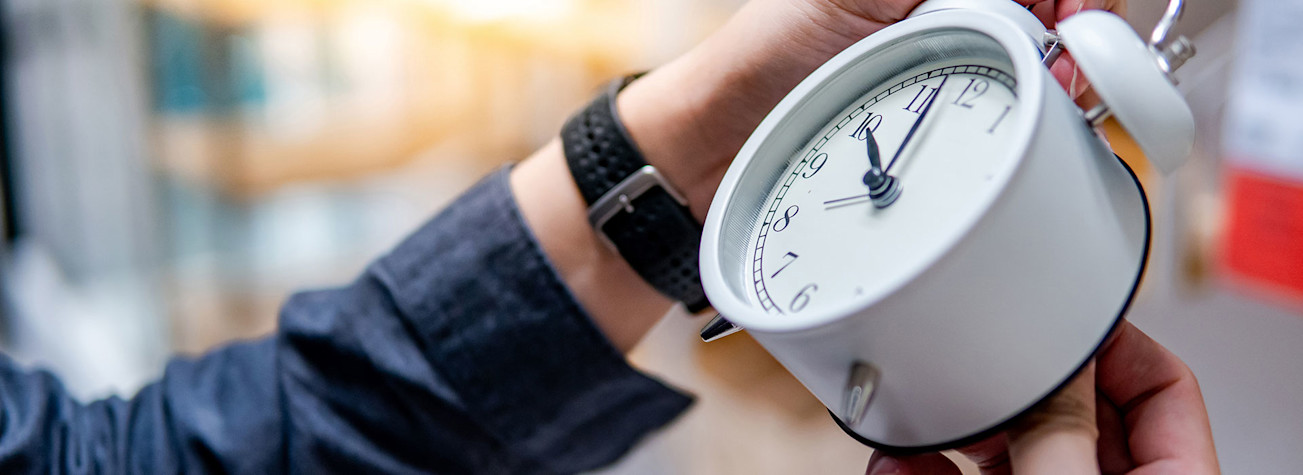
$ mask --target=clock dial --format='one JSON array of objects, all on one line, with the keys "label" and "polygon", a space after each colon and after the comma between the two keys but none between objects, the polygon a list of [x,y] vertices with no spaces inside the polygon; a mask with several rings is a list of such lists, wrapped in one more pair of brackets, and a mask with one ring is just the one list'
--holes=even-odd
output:
[{"label": "clock dial", "polygon": [[875,448],[929,452],[966,444],[1000,430],[1048,396],[1086,363],[1126,312],[1142,277],[1151,239],[1148,206],[1138,180],[1112,153],[1044,66],[1040,21],[1012,2],[996,0],[928,0],[920,14],[862,40],[825,63],[794,88],[757,127],[723,177],[703,228],[701,263],[703,288],[722,317],[746,330],[825,405],[850,435]]},{"label": "clock dial", "polygon": [[[750,266],[745,266],[752,285],[754,302],[770,314],[792,316],[874,300],[906,282],[914,269],[924,269],[975,223],[1018,160],[1010,144],[1018,114],[1016,84],[1012,75],[986,60],[974,59],[927,64],[910,70],[870,90],[833,117],[792,159],[764,202],[750,237]],[[903,192],[891,205],[878,210],[870,201],[864,178],[870,169],[869,142],[876,142],[884,171],[897,179]]]}]

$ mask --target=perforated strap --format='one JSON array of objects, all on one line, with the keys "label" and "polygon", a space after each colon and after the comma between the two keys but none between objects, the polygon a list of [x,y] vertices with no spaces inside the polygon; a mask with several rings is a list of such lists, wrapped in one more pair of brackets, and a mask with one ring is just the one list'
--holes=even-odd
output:
[{"label": "perforated strap", "polygon": [[[709,307],[701,285],[697,261],[702,228],[675,193],[646,162],[619,120],[614,100],[619,91],[637,76],[631,76],[614,82],[605,92],[568,120],[562,132],[564,151],[571,172],[585,201],[595,213],[593,220],[595,230],[607,240],[642,278],[661,293],[684,304],[693,313]],[[639,173],[650,174],[649,178],[639,183],[652,186],[634,187],[626,186],[636,181]],[[598,204],[605,204],[610,213],[597,212]]]}]

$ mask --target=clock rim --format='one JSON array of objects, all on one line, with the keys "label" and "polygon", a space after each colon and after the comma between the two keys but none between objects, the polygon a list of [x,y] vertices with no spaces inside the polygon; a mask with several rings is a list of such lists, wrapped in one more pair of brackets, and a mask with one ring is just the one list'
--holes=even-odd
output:
[{"label": "clock rim", "polygon": [[956,449],[974,444],[1005,431],[1046,400],[1056,395],[1083,371],[1098,354],[1105,344],[1109,342],[1126,320],[1126,316],[1135,302],[1147,271],[1152,248],[1153,234],[1153,219],[1148,194],[1141,180],[1132,167],[1114,152],[1114,157],[1128,173],[1134,182],[1143,208],[1142,214],[1145,219],[1145,237],[1140,258],[1140,264],[1127,297],[1104,336],[1077,366],[1072,372],[1044,395],[1010,416],[986,429],[950,441],[920,446],[900,446],[874,441],[858,433],[849,427],[829,409],[829,414],[837,425],[848,435],[865,446],[892,454],[905,456]]},{"label": "clock rim", "polygon": [[[1043,90],[1047,84],[1036,46],[1015,23],[1003,17],[981,11],[967,10],[941,10],[917,17],[889,26],[851,46],[818,68],[789,93],[759,125],[743,146],[725,174],[708,213],[704,228],[700,259],[703,286],[713,307],[733,323],[743,328],[771,333],[799,332],[829,325],[853,316],[911,285],[983,222],[992,208],[1009,189],[1008,185],[1026,163],[1028,151],[1045,108]],[[901,281],[881,290],[877,297],[869,300],[854,300],[816,312],[799,319],[780,320],[772,318],[764,310],[735,294],[730,281],[739,277],[725,278],[720,264],[723,220],[731,207],[752,160],[774,146],[769,144],[770,136],[789,120],[801,114],[803,108],[823,90],[823,86],[868,58],[898,45],[905,38],[947,31],[966,31],[983,35],[998,43],[1013,66],[1021,110],[1014,139],[1017,144],[1007,151],[1015,157],[1000,189],[987,197],[988,201],[952,240]]]}]

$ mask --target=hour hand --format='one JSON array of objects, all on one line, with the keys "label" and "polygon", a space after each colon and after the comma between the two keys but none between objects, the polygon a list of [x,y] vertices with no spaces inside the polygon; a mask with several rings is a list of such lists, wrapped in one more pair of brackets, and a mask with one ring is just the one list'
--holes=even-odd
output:
[{"label": "hour hand", "polygon": [[863,178],[863,182],[869,189],[869,198],[877,209],[884,209],[892,204],[899,198],[902,188],[897,179],[882,170],[879,147],[872,133],[866,131],[867,139],[865,140],[870,167]]}]

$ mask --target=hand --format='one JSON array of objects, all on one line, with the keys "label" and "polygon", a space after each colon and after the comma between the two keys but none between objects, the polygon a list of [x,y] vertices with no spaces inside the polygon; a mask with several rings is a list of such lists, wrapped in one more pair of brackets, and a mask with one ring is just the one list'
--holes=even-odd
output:
[{"label": "hand", "polygon": [[[619,97],[619,106],[624,122],[649,161],[686,195],[697,218],[703,219],[724,172],[742,144],[772,107],[813,70],[849,45],[907,16],[923,0],[751,0],[724,27],[687,54],[634,83]],[[1083,9],[1107,9],[1121,14],[1126,0],[1019,0],[1051,27],[1054,23]],[[1070,54],[1066,54],[1051,68],[1056,78],[1076,95],[1085,90],[1085,80],[1078,75]]]},{"label": "hand", "polygon": [[[1053,0],[1038,3],[1032,6],[1032,12],[1036,14],[1046,26],[1052,28],[1055,23],[1084,10],[1096,9],[1109,11],[1125,17],[1126,13],[1127,0]],[[1093,106],[1094,98],[1085,96],[1090,96],[1088,83],[1078,70],[1070,52],[1066,52],[1050,69],[1053,75],[1069,95],[1080,102],[1086,102]],[[1089,106],[1083,105],[1083,110],[1089,110]]]},{"label": "hand", "polygon": [[[696,219],[702,220],[732,158],[765,115],[797,84],[822,63],[860,39],[906,17],[922,0],[751,0],[723,28],[683,56],[631,84],[617,99],[622,122],[647,159],[685,196]],[[649,286],[592,232],[587,222],[584,203],[570,177],[558,139],[554,141],[515,168],[510,179],[522,215],[565,284],[605,334],[620,350],[631,349],[672,304]],[[1048,21],[1062,18],[1083,8],[1109,8],[1119,12],[1125,0],[1017,0]],[[1060,81],[1071,84],[1074,69],[1067,54],[1053,68]]]},{"label": "hand", "polygon": [[[1206,410],[1194,375],[1178,358],[1130,324],[1125,322],[1100,352],[1097,360],[1058,394],[1043,403],[1008,432],[960,451],[979,464],[984,474],[1015,474],[1020,475],[1096,473],[1169,474],[1215,474],[1219,471]],[[941,454],[894,458],[876,452],[869,463],[869,475],[958,474],[960,470]]]}]

